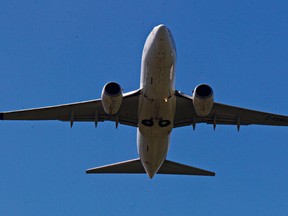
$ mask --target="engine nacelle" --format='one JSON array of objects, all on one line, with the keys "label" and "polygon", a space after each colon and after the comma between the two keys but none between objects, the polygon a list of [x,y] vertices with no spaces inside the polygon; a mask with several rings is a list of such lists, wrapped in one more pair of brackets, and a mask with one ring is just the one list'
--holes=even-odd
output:
[{"label": "engine nacelle", "polygon": [[105,112],[110,115],[115,115],[119,110],[122,103],[123,95],[121,87],[118,83],[114,82],[108,82],[103,88],[101,97],[102,101],[102,105]]},{"label": "engine nacelle", "polygon": [[209,85],[205,84],[200,84],[194,89],[192,97],[193,97],[193,103],[195,111],[197,115],[203,117],[208,116],[213,106],[214,100],[213,91],[211,87]]}]

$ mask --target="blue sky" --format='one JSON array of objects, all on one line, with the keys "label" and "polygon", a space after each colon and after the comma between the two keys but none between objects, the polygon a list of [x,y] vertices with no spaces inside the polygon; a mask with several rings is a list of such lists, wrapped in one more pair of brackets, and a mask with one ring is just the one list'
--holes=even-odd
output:
[{"label": "blue sky", "polygon": [[[104,3],[90,0],[74,1],[56,1],[16,0],[0,2],[0,110],[4,111],[73,102],[99,98],[104,84],[110,81],[118,81],[126,92],[139,88],[141,54],[145,40],[153,26],[163,23],[169,27],[174,37],[177,48],[176,88],[188,94],[200,83],[209,83],[213,88],[217,102],[288,115],[287,88],[288,54],[287,1],[168,1],[112,1]],[[86,175],[84,170],[96,166],[136,158],[136,129],[122,125],[116,130],[114,124],[109,122],[101,123],[96,130],[93,123],[75,123],[72,130],[67,122],[16,122],[2,121],[0,125],[0,215],[181,215],[287,215],[288,179],[288,159],[287,128],[256,126],[242,127],[239,134],[236,127],[217,126],[215,133],[211,125],[197,125],[196,132],[190,127],[173,130],[168,159],[217,172],[216,177],[173,176],[157,175],[151,180],[145,175]]]}]

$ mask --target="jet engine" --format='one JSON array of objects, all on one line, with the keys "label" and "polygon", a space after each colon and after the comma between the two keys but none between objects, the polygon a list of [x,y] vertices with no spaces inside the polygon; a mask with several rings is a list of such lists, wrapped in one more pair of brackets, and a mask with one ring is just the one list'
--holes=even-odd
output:
[{"label": "jet engine", "polygon": [[103,88],[101,97],[102,101],[102,105],[105,112],[110,115],[115,115],[119,110],[122,103],[123,95],[121,87],[118,83],[114,82],[108,82]]},{"label": "jet engine", "polygon": [[194,90],[192,95],[194,108],[197,115],[203,117],[208,116],[213,106],[214,100],[213,91],[211,87],[209,85],[205,84],[199,84]]}]

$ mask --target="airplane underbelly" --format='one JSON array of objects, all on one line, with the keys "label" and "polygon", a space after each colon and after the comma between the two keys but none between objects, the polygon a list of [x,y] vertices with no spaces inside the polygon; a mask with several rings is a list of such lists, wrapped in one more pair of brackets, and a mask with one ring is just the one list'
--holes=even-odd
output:
[{"label": "airplane underbelly", "polygon": [[139,122],[138,123],[137,139],[138,151],[142,163],[146,171],[149,175],[151,177],[158,171],[165,159],[168,151],[170,134],[173,128],[176,102],[174,83],[176,52],[172,37],[167,29],[162,29],[155,34],[152,32],[146,41],[143,51],[141,69],[141,75],[140,82],[141,94],[139,98],[138,115]]},{"label": "airplane underbelly", "polygon": [[170,134],[173,128],[175,109],[176,99],[174,95],[164,98],[162,97],[154,99],[149,98],[145,95],[141,95],[139,99],[139,111],[138,136],[138,153],[144,167],[146,171],[150,177],[154,175],[158,170],[161,166],[165,159],[169,148],[169,141]]},{"label": "airplane underbelly", "polygon": [[147,73],[145,83],[145,87],[143,90],[144,93],[147,98],[156,99],[162,99],[170,97],[171,93],[171,89],[173,84],[173,79],[172,81],[173,75],[173,68],[170,67],[172,66],[162,67],[150,66],[146,66]]},{"label": "airplane underbelly", "polygon": [[157,172],[163,163],[166,158],[169,147],[170,134],[168,134],[164,136],[146,136],[141,133],[139,129],[138,128],[137,134],[138,142],[138,152],[140,156],[141,161],[144,167],[144,168],[151,178],[156,172]]}]

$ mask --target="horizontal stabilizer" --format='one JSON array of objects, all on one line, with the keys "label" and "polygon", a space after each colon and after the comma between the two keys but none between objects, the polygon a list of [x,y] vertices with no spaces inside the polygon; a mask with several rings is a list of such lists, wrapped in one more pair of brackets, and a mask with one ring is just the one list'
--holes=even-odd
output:
[{"label": "horizontal stabilizer", "polygon": [[167,160],[165,160],[163,164],[157,173],[158,174],[169,174],[188,175],[193,175],[210,176],[215,176],[215,173],[201,169],[186,165],[182,164]]},{"label": "horizontal stabilizer", "polygon": [[[93,174],[102,173],[124,173],[128,174],[135,173],[146,173],[140,159],[138,158],[139,159],[135,159],[121,162],[107,165],[89,169],[85,172],[88,174],[95,173]],[[158,174],[168,174],[189,175],[194,175],[211,176],[215,176],[215,173],[197,168],[170,161],[166,160],[165,160],[163,164],[157,173]]]},{"label": "horizontal stabilizer", "polygon": [[107,165],[89,169],[87,170],[86,171],[87,174],[94,173],[146,173],[141,162],[139,158],[137,159],[136,159],[125,161]]}]

